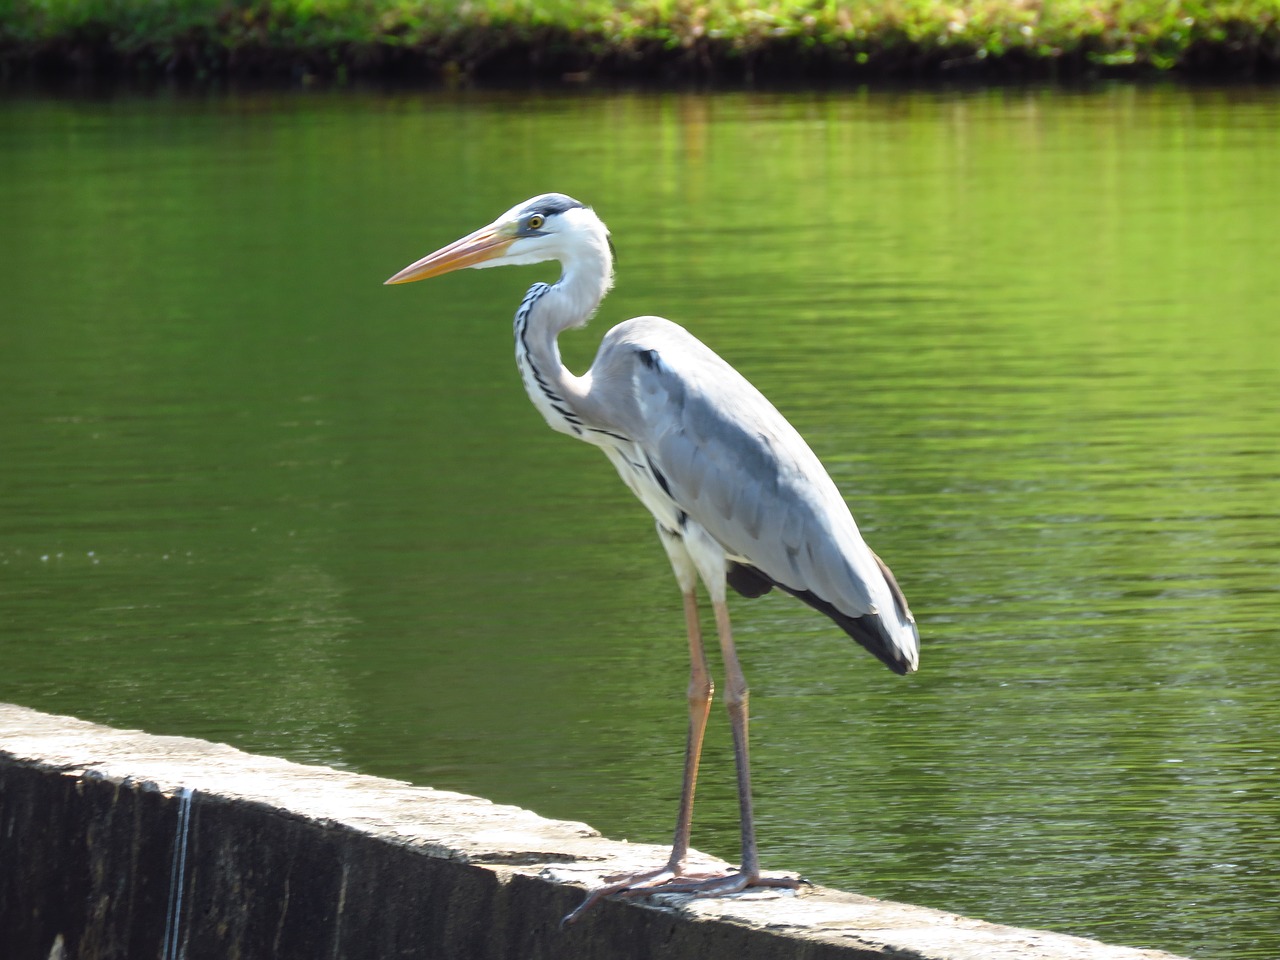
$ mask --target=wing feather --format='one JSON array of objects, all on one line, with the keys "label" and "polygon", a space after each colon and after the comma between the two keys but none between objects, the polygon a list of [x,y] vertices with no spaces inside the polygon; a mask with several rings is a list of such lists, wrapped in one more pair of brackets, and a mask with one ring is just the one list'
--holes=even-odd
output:
[{"label": "wing feather", "polygon": [[[735,573],[731,576],[760,594],[775,584],[828,614],[892,668],[904,673],[916,666],[916,632],[912,618],[890,573],[866,545],[838,489],[804,439],[762,394],[726,362],[681,327],[659,318],[637,318],[613,328],[603,344],[592,373],[606,377],[615,390],[628,384],[633,404],[609,404],[622,412],[618,426],[643,449],[664,478],[669,494],[681,511],[715,537],[731,560],[755,574]],[[856,632],[848,623],[862,623]]]}]

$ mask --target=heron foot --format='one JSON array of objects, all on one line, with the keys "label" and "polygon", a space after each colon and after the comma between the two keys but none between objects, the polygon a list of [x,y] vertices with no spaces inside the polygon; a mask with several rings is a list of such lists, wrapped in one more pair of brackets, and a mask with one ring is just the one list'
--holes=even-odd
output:
[{"label": "heron foot", "polygon": [[679,863],[669,863],[664,866],[653,870],[630,873],[613,874],[605,877],[605,885],[590,891],[582,903],[562,920],[561,926],[567,926],[575,922],[592,907],[601,900],[611,895],[633,891],[638,895],[657,887],[671,882],[697,880],[721,874],[686,874]]},{"label": "heron foot", "polygon": [[687,894],[697,898],[728,896],[754,887],[796,889],[809,883],[805,879],[793,877],[771,877],[740,872],[686,873],[678,867],[668,865],[656,870],[628,875],[608,876],[606,885],[590,891],[582,903],[562,920],[562,926],[571,925],[599,901],[609,896],[638,897],[659,893]]}]

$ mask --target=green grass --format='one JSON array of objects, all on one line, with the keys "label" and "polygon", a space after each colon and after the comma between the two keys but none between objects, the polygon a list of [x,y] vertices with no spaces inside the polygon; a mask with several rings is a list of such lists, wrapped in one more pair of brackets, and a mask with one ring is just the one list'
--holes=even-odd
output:
[{"label": "green grass", "polygon": [[463,3],[432,0],[0,0],[0,65],[9,69],[179,72],[200,75],[306,74],[560,77],[567,73],[604,77],[793,76],[1087,75],[1093,73],[1156,73],[1167,71],[1248,76],[1276,72],[1280,64],[1280,0],[996,0],[845,2],[826,0],[624,0],[472,0]]}]

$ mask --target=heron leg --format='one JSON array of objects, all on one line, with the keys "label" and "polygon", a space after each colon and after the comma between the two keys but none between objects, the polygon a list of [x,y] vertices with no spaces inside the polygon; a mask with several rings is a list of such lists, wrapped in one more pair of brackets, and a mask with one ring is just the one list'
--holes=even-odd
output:
[{"label": "heron leg", "polygon": [[609,883],[590,892],[581,905],[561,921],[566,925],[573,923],[600,900],[612,895],[634,897],[657,893],[684,893],[699,897],[725,896],[754,887],[797,888],[806,882],[794,877],[766,877],[761,875],[754,827],[749,764],[749,691],[733,642],[727,605],[723,597],[713,599],[718,635],[726,672],[726,702],[730,716],[737,773],[743,859],[737,872],[690,874],[683,869],[688,850],[694,791],[703,737],[709,713],[712,690],[693,593],[685,591],[685,609],[691,652],[691,675],[689,689],[690,724],[686,752],[684,781],[671,858],[663,868],[635,874],[608,878]]},{"label": "heron leg", "polygon": [[[732,636],[728,607],[724,597],[716,597],[713,601],[718,635],[725,668],[725,700],[730,716],[737,774],[741,827],[742,859],[738,872],[702,878],[677,876],[660,884],[659,891],[666,893],[688,893],[700,897],[722,896],[739,892],[751,887],[767,887],[796,889],[805,882],[795,877],[766,877],[761,875],[754,826],[749,760],[749,691]],[[634,893],[622,891],[624,895],[635,895],[646,891],[638,890]]]},{"label": "heron leg", "polygon": [[749,689],[736,652],[731,630],[727,603],[722,599],[714,603],[715,617],[726,677],[725,699],[730,718],[737,776],[740,814],[742,850],[741,874],[753,881],[759,878],[759,866],[754,824],[750,776],[749,749]]},{"label": "heron leg", "polygon": [[610,895],[627,891],[643,891],[675,881],[701,880],[707,875],[688,875],[683,868],[690,844],[693,805],[700,757],[714,690],[707,662],[699,618],[695,591],[691,588],[683,590],[683,602],[690,654],[690,678],[687,690],[689,721],[680,801],[671,854],[666,865],[655,870],[606,877],[606,885],[593,890],[579,907],[563,919],[565,924],[573,923],[587,910],[600,900]]},{"label": "heron leg", "polygon": [[[682,591],[690,650],[691,670],[688,690],[689,724],[682,791],[672,851],[667,864],[655,870],[606,878],[606,884],[590,892],[581,905],[561,921],[569,925],[607,896],[637,897],[659,892],[686,893],[703,898],[737,893],[751,886],[797,888],[802,881],[789,877],[761,877],[753,822],[748,743],[748,689],[732,637],[726,594],[726,559],[722,548],[696,524],[688,524],[680,535],[658,524],[658,531]],[[726,675],[726,699],[731,721],[737,774],[742,836],[742,864],[736,872],[689,873],[684,869],[689,846],[696,778],[713,689],[707,664],[695,597],[697,579],[701,578],[711,596]]]},{"label": "heron leg", "polygon": [[707,663],[706,654],[702,639],[695,593],[691,590],[683,593],[685,618],[690,652],[690,677],[687,693],[689,720],[681,795],[671,856],[666,868],[674,874],[680,874],[689,848],[693,806],[699,762],[714,690]]}]

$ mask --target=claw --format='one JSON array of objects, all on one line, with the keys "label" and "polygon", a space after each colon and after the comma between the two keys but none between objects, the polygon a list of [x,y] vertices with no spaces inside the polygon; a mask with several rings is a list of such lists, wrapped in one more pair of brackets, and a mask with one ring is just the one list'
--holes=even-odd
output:
[{"label": "claw", "polygon": [[677,866],[669,864],[654,870],[632,874],[622,873],[605,877],[605,885],[589,892],[582,904],[561,920],[561,928],[574,924],[584,913],[601,900],[610,895],[631,889],[642,890],[678,879],[681,875]]},{"label": "claw", "polygon": [[610,882],[589,892],[582,903],[561,921],[561,929],[570,926],[602,899],[614,895],[629,898],[659,893],[686,894],[696,898],[728,896],[753,887],[796,889],[803,885],[813,886],[808,880],[802,878],[753,876],[745,873],[687,874],[667,866],[657,870],[631,875],[617,875],[607,878]]}]

